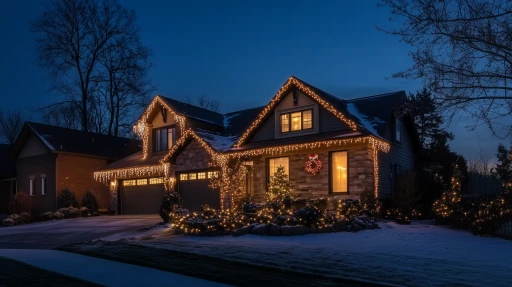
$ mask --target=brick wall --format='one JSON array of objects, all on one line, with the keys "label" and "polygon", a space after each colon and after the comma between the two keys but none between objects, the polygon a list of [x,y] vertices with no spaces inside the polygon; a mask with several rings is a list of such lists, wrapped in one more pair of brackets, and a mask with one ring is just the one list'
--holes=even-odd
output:
[{"label": "brick wall", "polygon": [[[305,151],[300,151],[293,154],[285,154],[281,156],[289,156],[290,174],[290,180],[296,197],[314,198],[319,197],[327,197],[335,199],[351,197],[357,197],[367,189],[373,190],[373,163],[371,149],[364,145],[359,145],[348,148],[340,148]],[[344,194],[329,194],[329,151],[347,150],[348,152],[349,177],[348,186],[349,191]],[[252,159],[254,164],[252,177],[253,181],[253,186],[252,193],[255,201],[262,202],[266,201],[267,177],[267,159],[271,157],[260,157]],[[305,164],[309,159],[309,155],[314,153],[318,154],[319,158],[322,162],[323,166],[319,173],[315,175],[305,172]]]},{"label": "brick wall", "polygon": [[81,203],[85,192],[89,190],[93,191],[96,195],[99,201],[100,209],[104,209],[109,207],[109,188],[103,183],[94,180],[93,172],[107,164],[106,160],[102,159],[77,155],[65,154],[60,153],[57,158],[57,197],[59,197],[62,190],[66,188],[70,189],[75,195],[80,205]]}]

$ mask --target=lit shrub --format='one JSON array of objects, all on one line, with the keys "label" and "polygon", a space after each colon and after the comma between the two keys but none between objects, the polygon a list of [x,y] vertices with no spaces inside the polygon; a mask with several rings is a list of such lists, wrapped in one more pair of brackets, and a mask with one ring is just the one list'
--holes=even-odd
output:
[{"label": "lit shrub", "polygon": [[306,206],[295,211],[294,215],[297,219],[299,223],[307,227],[316,227],[320,224],[320,220],[322,216],[322,212],[317,208],[313,206]]},{"label": "lit shrub", "polygon": [[183,203],[181,198],[178,194],[177,192],[166,192],[163,197],[161,203],[159,211],[159,214],[162,219],[164,223],[169,223],[170,219],[170,218],[169,214],[175,210],[181,207]]}]

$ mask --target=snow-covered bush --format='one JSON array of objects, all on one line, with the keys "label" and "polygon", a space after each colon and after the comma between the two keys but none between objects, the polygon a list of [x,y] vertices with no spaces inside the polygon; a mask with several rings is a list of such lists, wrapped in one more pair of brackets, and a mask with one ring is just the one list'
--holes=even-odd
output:
[{"label": "snow-covered bush", "polygon": [[15,224],[19,224],[20,222],[20,215],[18,214],[10,214],[8,218],[12,219],[14,223]]},{"label": "snow-covered bush", "polygon": [[23,212],[19,214],[19,222],[16,224],[24,224],[28,223],[32,221],[32,218],[30,214],[26,212]]},{"label": "snow-covered bush", "polygon": [[91,191],[87,191],[84,195],[82,202],[82,206],[87,208],[91,213],[97,213],[99,208],[99,204],[96,195]]},{"label": "snow-covered bush", "polygon": [[3,220],[2,223],[3,226],[13,226],[15,223],[13,219],[11,218],[7,218]]},{"label": "snow-covered bush", "polygon": [[52,212],[45,212],[40,215],[40,219],[43,221],[46,221],[54,219],[54,216]]},{"label": "snow-covered bush", "polygon": [[90,211],[87,207],[84,206],[79,209],[80,211],[80,215],[83,217],[88,217],[92,215],[91,209]]},{"label": "snow-covered bush", "polygon": [[59,211],[58,211],[54,213],[53,214],[53,218],[59,220],[57,219],[62,219],[64,218],[64,214]]},{"label": "snow-covered bush", "polygon": [[80,217],[81,211],[80,213],[80,209],[71,206],[67,208],[60,208],[57,212],[61,213],[62,214],[64,218],[73,218]]},{"label": "snow-covered bush", "polygon": [[72,207],[78,208],[78,203],[76,198],[74,194],[71,190],[67,189],[63,189],[65,190],[62,190],[59,198],[59,206],[63,208]]}]

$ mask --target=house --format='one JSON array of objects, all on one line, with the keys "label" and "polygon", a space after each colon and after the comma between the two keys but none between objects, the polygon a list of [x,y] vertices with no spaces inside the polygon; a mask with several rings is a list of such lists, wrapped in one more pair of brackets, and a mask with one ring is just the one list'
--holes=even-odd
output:
[{"label": "house", "polygon": [[14,145],[14,156],[16,160],[16,170],[18,191],[27,193],[32,196],[32,205],[40,212],[55,211],[59,206],[58,199],[62,190],[69,189],[74,193],[80,204],[84,194],[89,189],[96,194],[101,210],[109,207],[109,189],[103,184],[96,182],[93,178],[93,172],[99,168],[118,159],[122,158],[140,149],[140,142],[135,140],[85,132],[77,130],[30,122],[25,123]]},{"label": "house", "polygon": [[12,197],[16,192],[16,173],[15,164],[11,157],[11,152],[12,146],[7,144],[0,144],[0,214],[4,214],[8,213],[8,209],[10,201]]},{"label": "house", "polygon": [[393,195],[393,179],[398,172],[415,169],[414,156],[418,149],[413,123],[408,116],[395,113],[396,107],[407,100],[404,91],[354,99],[341,99],[291,76],[266,106],[222,114],[157,95],[138,120],[134,130],[143,141],[143,150],[104,167],[94,173],[95,179],[111,187],[112,207],[120,213],[156,213],[164,190],[175,190],[181,195],[185,209],[196,211],[204,204],[217,208],[229,208],[244,196],[250,196],[257,201],[264,202],[269,180],[279,166],[283,166],[293,187],[296,197],[356,198],[365,191],[372,191],[382,200],[391,199]]}]

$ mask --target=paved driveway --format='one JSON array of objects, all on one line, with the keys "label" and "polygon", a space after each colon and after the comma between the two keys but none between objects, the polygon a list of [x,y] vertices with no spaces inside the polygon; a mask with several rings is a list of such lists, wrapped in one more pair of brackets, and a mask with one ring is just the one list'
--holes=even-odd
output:
[{"label": "paved driveway", "polygon": [[69,219],[36,223],[19,226],[0,228],[0,248],[27,249],[50,249],[63,245],[81,242],[111,236],[120,236],[136,232],[140,229],[151,226],[162,220],[156,215],[132,215],[110,216],[105,215],[96,217]]}]

